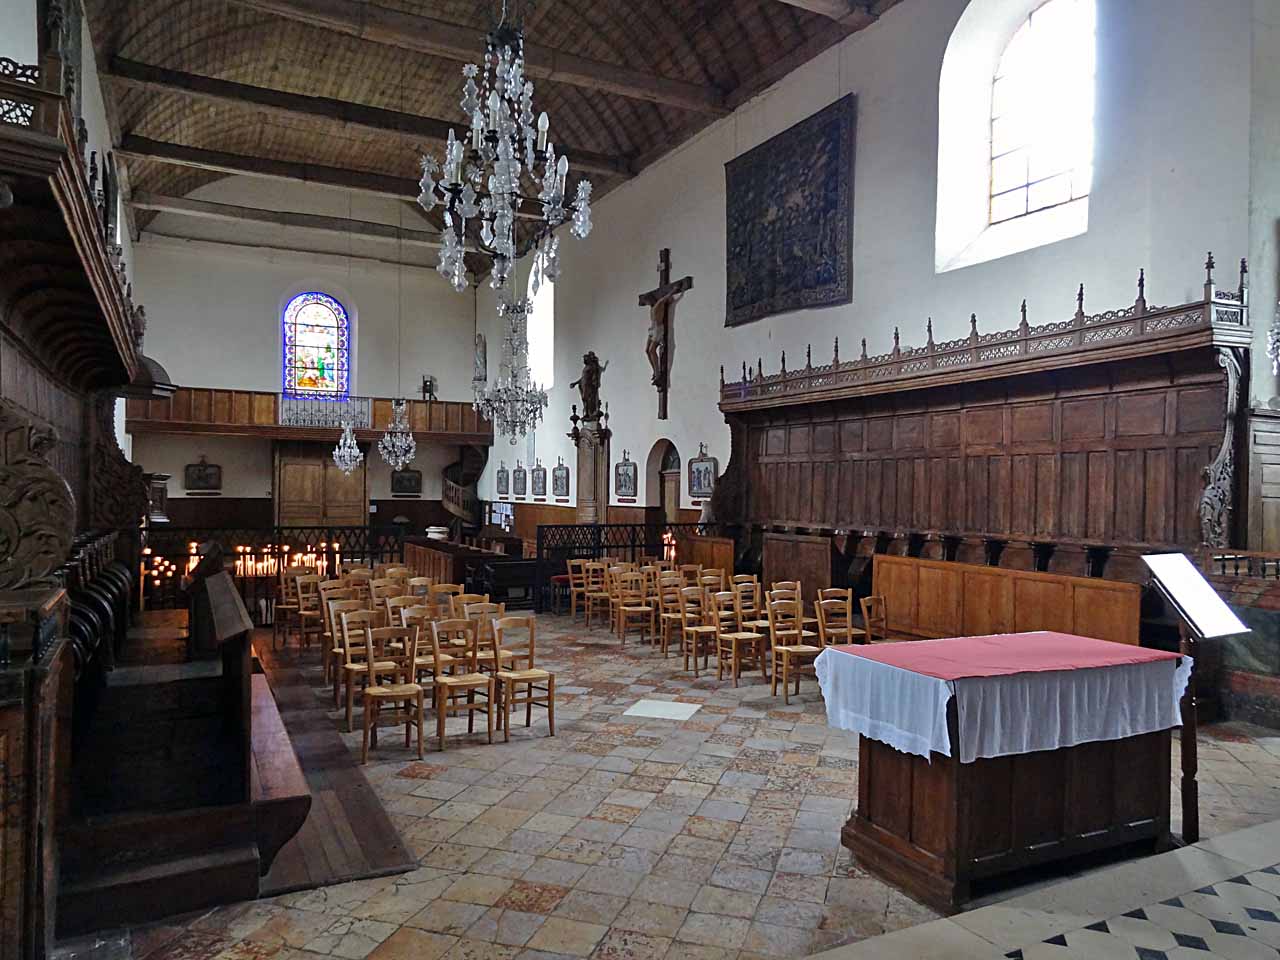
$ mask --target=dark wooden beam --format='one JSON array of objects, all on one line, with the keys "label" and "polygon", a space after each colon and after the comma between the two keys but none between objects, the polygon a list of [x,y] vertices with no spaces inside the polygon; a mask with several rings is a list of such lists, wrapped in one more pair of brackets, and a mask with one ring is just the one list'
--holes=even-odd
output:
[{"label": "dark wooden beam", "polygon": [[251,222],[283,227],[309,229],[353,238],[397,241],[413,245],[438,248],[442,245],[439,233],[406,228],[383,223],[288,211],[281,211],[139,192],[134,195],[131,203],[138,209],[193,218],[235,222]]},{"label": "dark wooden beam", "polygon": [[875,18],[869,3],[856,0],[780,0],[785,4],[823,16],[842,25],[856,29],[869,25]]},{"label": "dark wooden beam", "polygon": [[[486,32],[353,0],[230,0],[233,4],[267,14],[303,22],[370,41],[460,62],[478,62],[485,50]],[[723,92],[709,86],[658,76],[616,64],[589,59],[526,41],[526,72],[531,78],[556,82],[671,106],[714,116],[727,114]]]},{"label": "dark wooden beam", "polygon": [[236,154],[153,140],[135,135],[127,135],[116,152],[131,159],[147,160],[223,173],[303,182],[397,199],[418,197],[419,189],[417,181],[383,174]]},{"label": "dark wooden beam", "polygon": [[[389,133],[412,140],[445,141],[450,128],[465,140],[467,131],[463,124],[324,97],[302,95],[173,70],[117,57],[110,61],[110,70],[102,75],[121,83],[150,90],[187,96],[241,108],[258,110],[294,118],[326,120],[359,130],[381,134]],[[629,158],[606,155],[558,143],[558,150],[568,156],[572,166],[582,171],[626,178],[633,174]]]}]

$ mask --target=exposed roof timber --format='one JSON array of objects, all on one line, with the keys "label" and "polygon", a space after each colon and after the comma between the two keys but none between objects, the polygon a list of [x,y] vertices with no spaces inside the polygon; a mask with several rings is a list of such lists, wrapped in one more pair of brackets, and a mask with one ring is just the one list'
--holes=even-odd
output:
[{"label": "exposed roof timber", "polygon": [[376,173],[242,155],[158,141],[134,135],[127,135],[116,152],[129,158],[160,162],[223,173],[305,182],[379,196],[399,199],[416,197],[420,190],[415,180]]},{"label": "exposed roof timber", "polygon": [[[112,58],[110,71],[103,75],[130,85],[294,117],[322,119],[381,134],[390,133],[416,140],[444,141],[450,128],[465,138],[466,129],[448,121],[334,99],[297,94],[178,71],[125,59]],[[626,178],[633,174],[630,159],[582,150],[569,145],[558,144],[559,150],[568,156],[572,165],[582,171]]]},{"label": "exposed roof timber", "polygon": [[223,221],[260,223],[284,227],[309,229],[353,238],[398,241],[412,245],[438,248],[442,245],[439,233],[400,227],[389,224],[321,215],[265,209],[139,192],[133,197],[132,204],[139,209],[190,217]]},{"label": "exposed roof timber", "polygon": [[875,18],[870,8],[870,3],[853,0],[780,0],[784,3],[828,18],[842,25],[856,29],[869,25]]},{"label": "exposed roof timber", "polygon": [[[267,14],[292,19],[375,42],[451,60],[474,62],[484,53],[486,37],[485,31],[413,15],[355,0],[230,0],[233,4]],[[588,59],[526,41],[526,71],[529,77],[577,86],[717,116],[728,113],[723,92],[712,87],[662,77],[614,64]]]}]

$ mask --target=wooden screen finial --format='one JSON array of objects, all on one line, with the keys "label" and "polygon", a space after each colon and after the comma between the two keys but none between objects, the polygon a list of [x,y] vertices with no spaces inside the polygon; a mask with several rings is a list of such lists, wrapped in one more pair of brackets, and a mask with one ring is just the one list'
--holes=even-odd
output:
[{"label": "wooden screen finial", "polygon": [[833,361],[833,365],[839,365],[839,339],[837,335],[834,339]]}]

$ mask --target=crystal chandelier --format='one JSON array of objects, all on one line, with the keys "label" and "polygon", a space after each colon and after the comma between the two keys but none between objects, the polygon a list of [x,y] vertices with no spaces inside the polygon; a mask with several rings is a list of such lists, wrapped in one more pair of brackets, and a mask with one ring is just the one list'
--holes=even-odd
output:
[{"label": "crystal chandelier", "polygon": [[407,410],[407,402],[403,399],[395,399],[392,403],[392,418],[387,431],[379,441],[378,450],[385,462],[394,470],[402,470],[416,455],[416,443],[408,421]]},{"label": "crystal chandelier", "polygon": [[498,432],[507,435],[511,444],[535,429],[548,405],[548,396],[545,390],[532,382],[527,357],[527,319],[532,304],[527,297],[517,301],[501,300],[498,307],[499,316],[506,321],[499,374],[491,387],[484,380],[474,381],[474,408],[491,423]]},{"label": "crystal chandelier", "polygon": [[349,475],[358,467],[363,460],[363,455],[356,441],[351,421],[347,420],[343,422],[343,430],[339,441],[333,451],[332,456],[335,464],[343,474]]},{"label": "crystal chandelier", "polygon": [[[444,225],[438,270],[461,293],[467,286],[464,258],[468,221],[479,220],[479,231],[472,231],[479,252],[490,260],[490,286],[500,291],[508,287],[517,255],[534,248],[542,259],[543,275],[552,282],[559,273],[557,227],[569,219],[571,235],[583,240],[592,230],[590,205],[591,183],[579,179],[573,201],[566,203],[565,192],[569,161],[548,142],[549,118],[544,111],[535,118],[533,110],[533,84],[525,76],[522,25],[508,22],[505,0],[498,26],[488,36],[482,66],[466,64],[461,108],[471,127],[467,144],[457,139],[450,127],[442,164],[429,154],[422,158],[419,204],[428,212],[442,206]],[[517,248],[516,223],[521,219],[529,232],[522,250]]]}]

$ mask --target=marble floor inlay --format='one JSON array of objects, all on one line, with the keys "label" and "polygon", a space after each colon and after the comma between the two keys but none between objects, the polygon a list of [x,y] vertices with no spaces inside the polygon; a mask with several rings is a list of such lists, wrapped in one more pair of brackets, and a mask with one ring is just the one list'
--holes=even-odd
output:
[{"label": "marble floor inlay", "polygon": [[[644,643],[621,645],[607,630],[586,631],[564,616],[538,617],[538,662],[557,676],[557,735],[549,738],[545,712],[535,711],[531,728],[515,713],[510,743],[487,744],[484,732],[467,734],[464,719],[450,719],[447,749],[417,760],[396,736],[384,736],[364,772],[419,866],[415,871],[227,906],[126,931],[131,960],[560,960],[753,960],[798,957],[924,924],[949,924],[946,935],[983,941],[859,868],[838,840],[856,797],[857,737],[828,727],[818,686],[809,678],[787,706],[755,675],[717,683],[713,670],[696,678]],[[1280,738],[1263,729],[1227,723],[1203,729],[1200,737],[1202,832],[1208,838],[1280,817]],[[1215,943],[1226,936],[1262,949],[1271,921],[1249,915],[1248,908],[1280,914],[1273,902],[1253,902],[1280,878],[1262,871],[1247,884],[1219,884],[1235,896],[1198,894],[1197,907],[1180,908],[1205,921],[1166,931]],[[1154,935],[1133,945],[1185,960],[1200,948]],[[1123,916],[1084,936],[1121,938],[1157,921]],[[1016,947],[1063,950],[1043,934],[1007,944],[994,957]],[[689,715],[670,720],[636,711],[654,702]],[[332,702],[315,666],[315,697],[328,708]],[[1214,919],[1244,928],[1243,936],[1215,928]],[[343,740],[358,753],[358,724]],[[1209,898],[1230,906],[1209,916]]]}]

